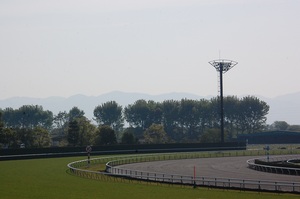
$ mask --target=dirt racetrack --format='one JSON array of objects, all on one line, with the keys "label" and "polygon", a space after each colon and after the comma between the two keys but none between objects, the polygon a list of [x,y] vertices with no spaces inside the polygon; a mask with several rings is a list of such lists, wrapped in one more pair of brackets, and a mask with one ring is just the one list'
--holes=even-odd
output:
[{"label": "dirt racetrack", "polygon": [[248,168],[247,160],[252,159],[258,157],[233,157],[211,158],[189,159],[178,160],[160,161],[151,162],[137,163],[117,166],[120,168],[123,168],[133,170],[152,172],[170,174],[193,176],[194,174],[194,166],[196,169],[196,177],[202,177],[231,178],[242,179],[265,180],[277,182],[279,181],[294,182],[300,182],[300,176],[296,176],[279,174],[269,173],[256,171]]}]

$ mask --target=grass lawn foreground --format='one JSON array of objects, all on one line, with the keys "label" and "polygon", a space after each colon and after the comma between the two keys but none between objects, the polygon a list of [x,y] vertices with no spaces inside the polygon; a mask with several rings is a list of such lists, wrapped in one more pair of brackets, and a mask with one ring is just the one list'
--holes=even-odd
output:
[{"label": "grass lawn foreground", "polygon": [[276,198],[280,199],[299,198],[299,195],[288,194],[262,193],[255,192],[233,191],[217,189],[199,188],[193,189],[192,187],[184,186],[162,185],[139,183],[125,183],[118,180],[114,181],[106,181],[86,179],[71,175],[67,171],[67,164],[74,161],[86,158],[84,157],[71,157],[67,158],[58,158],[40,159],[28,160],[6,161],[0,161],[0,199],[47,199],[69,199],[85,198],[130,199],[156,199],[160,198],[167,199],[181,198],[200,199],[220,199],[225,198],[236,199],[241,198],[246,199],[250,198],[263,199]]}]

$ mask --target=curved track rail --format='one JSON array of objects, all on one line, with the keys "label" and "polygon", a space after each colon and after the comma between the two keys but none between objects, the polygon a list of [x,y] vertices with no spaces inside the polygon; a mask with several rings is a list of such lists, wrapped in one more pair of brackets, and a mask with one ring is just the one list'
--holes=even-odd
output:
[{"label": "curved track rail", "polygon": [[69,164],[70,171],[75,174],[84,177],[98,179],[109,175],[126,178],[132,178],[142,180],[166,183],[184,184],[196,186],[204,186],[230,188],[243,190],[247,189],[258,190],[276,191],[300,193],[300,177],[298,176],[276,175],[278,174],[264,173],[249,169],[247,165],[247,161],[250,157],[226,157],[219,154],[222,157],[212,158],[204,157],[199,154],[180,153],[180,155],[176,154],[152,154],[141,156],[135,156],[137,155],[91,159],[91,164],[107,163],[106,172],[88,171],[81,168],[87,165],[86,160],[74,162]]},{"label": "curved track rail", "polygon": [[[300,157],[300,156],[280,156],[278,157],[273,157],[270,159],[263,158],[259,158],[251,159],[247,161],[249,168],[259,171],[273,173],[280,174],[295,175],[300,176],[300,168],[294,167],[291,161],[295,161],[295,160],[299,161]],[[284,162],[289,163],[289,166],[287,167],[270,165],[262,164],[255,163],[255,160],[260,160],[260,161],[268,163],[268,162],[272,163],[273,162]]]}]

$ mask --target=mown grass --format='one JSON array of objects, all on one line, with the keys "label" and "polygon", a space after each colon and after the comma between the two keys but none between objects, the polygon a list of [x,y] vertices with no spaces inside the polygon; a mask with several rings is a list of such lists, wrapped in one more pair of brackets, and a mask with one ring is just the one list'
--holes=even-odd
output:
[{"label": "mown grass", "polygon": [[119,199],[153,199],[163,198],[167,199],[182,198],[209,199],[238,198],[249,199],[247,198],[268,199],[275,198],[286,199],[299,198],[299,195],[287,194],[257,193],[259,192],[230,191],[218,189],[198,188],[194,189],[186,186],[162,185],[151,184],[135,182],[121,182],[119,179],[106,181],[85,179],[69,174],[66,166],[68,163],[76,160],[83,159],[83,157],[74,157],[70,158],[63,158],[41,159],[32,160],[0,161],[0,199],[16,199],[20,198],[25,199],[42,199],[59,199],[96,198]]}]

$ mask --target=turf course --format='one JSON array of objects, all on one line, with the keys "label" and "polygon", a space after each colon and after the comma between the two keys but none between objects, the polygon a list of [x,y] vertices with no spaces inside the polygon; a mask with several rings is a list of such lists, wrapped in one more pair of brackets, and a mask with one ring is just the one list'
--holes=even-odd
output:
[{"label": "turf course", "polygon": [[298,199],[300,195],[286,194],[260,193],[256,192],[231,191],[218,189],[198,188],[194,189],[191,187],[184,186],[162,185],[151,184],[135,182],[128,183],[119,181],[118,179],[106,181],[86,179],[71,175],[67,171],[67,164],[73,161],[84,159],[84,157],[72,157],[68,158],[57,158],[28,160],[6,161],[0,161],[0,199],[16,199],[20,198],[24,199],[28,198],[33,199],[48,199],[91,198],[124,199],[152,199],[156,199],[160,198],[169,199],[185,198],[198,199],[221,199],[225,198],[236,199],[241,198],[246,199],[250,198],[263,199],[269,199],[273,198],[284,199]]}]

